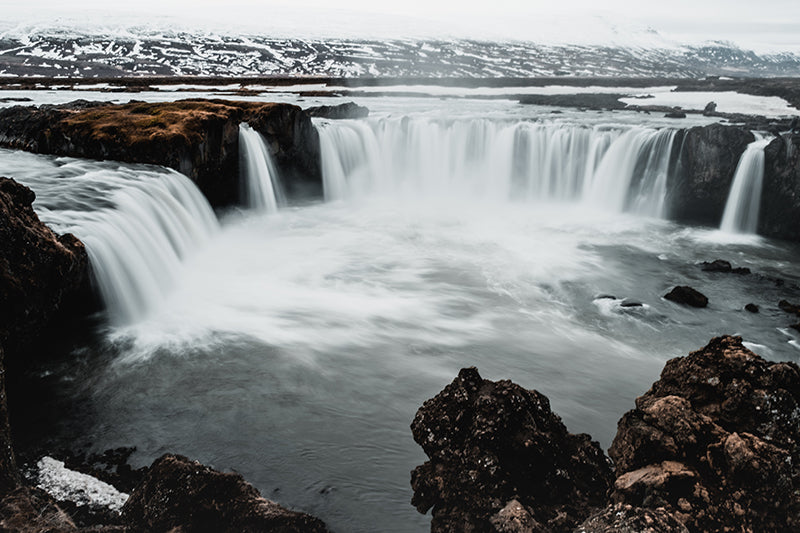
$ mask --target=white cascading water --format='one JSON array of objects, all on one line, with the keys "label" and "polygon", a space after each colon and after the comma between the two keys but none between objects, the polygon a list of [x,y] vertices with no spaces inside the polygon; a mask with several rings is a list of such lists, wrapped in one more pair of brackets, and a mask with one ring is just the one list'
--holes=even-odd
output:
[{"label": "white cascading water", "polygon": [[365,121],[347,120],[334,122],[316,121],[321,143],[323,175],[326,200],[335,200],[372,194],[394,195],[399,194],[455,196],[460,195],[499,200],[560,201],[583,201],[593,206],[615,211],[631,210],[649,216],[662,217],[671,152],[676,130],[609,126],[587,127],[551,123],[507,122],[482,119],[451,121],[425,119],[392,118]]},{"label": "white cascading water", "polygon": [[239,127],[239,143],[242,186],[242,196],[245,205],[252,209],[269,213],[273,213],[285,202],[278,173],[263,137],[246,123],[242,123]]},{"label": "white cascading water", "polygon": [[723,232],[736,233],[753,234],[757,231],[764,171],[764,149],[771,140],[755,133],[756,140],[747,146],[738,163],[727,200],[720,227]]},{"label": "white cascading water", "polygon": [[187,177],[173,170],[61,158],[57,159],[3,150],[0,154],[0,171],[10,174],[37,193],[35,208],[42,220],[58,232],[71,232],[84,242],[90,259],[93,280],[106,306],[112,323],[119,325],[129,324],[140,320],[164,298],[180,274],[182,262],[193,251],[201,247],[219,228],[217,218],[203,195]]}]

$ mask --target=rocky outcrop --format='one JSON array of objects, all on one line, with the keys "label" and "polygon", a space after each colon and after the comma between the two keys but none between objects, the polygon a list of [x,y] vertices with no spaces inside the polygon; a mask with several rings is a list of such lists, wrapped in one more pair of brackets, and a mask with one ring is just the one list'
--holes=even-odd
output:
[{"label": "rocky outcrop", "polygon": [[176,455],[165,455],[154,462],[145,478],[133,493],[123,508],[122,516],[127,527],[135,531],[212,531],[221,533],[258,532],[269,531],[279,533],[321,533],[329,531],[321,521],[306,514],[286,510],[277,504],[261,497],[256,489],[247,483],[238,474],[217,472],[201,464]]},{"label": "rocky outcrop", "polygon": [[309,116],[332,119],[351,119],[366,118],[369,114],[369,108],[351,102],[347,102],[342,104],[331,106],[318,106],[307,108],[306,112]]},{"label": "rocky outcrop", "polygon": [[794,363],[769,363],[743,346],[740,338],[727,336],[713,339],[705,348],[667,363],[660,378],[644,396],[637,399],[636,408],[623,416],[619,423],[617,435],[609,452],[616,465],[616,479],[613,499],[617,502],[651,509],[666,508],[692,531],[793,531],[800,527],[800,371]]},{"label": "rocky outcrop", "polygon": [[585,434],[575,435],[568,433],[560,418],[551,412],[548,399],[537,391],[527,390],[509,381],[494,382],[482,379],[475,367],[461,370],[456,379],[434,398],[425,402],[418,411],[411,426],[414,438],[430,458],[412,472],[413,504],[422,514],[433,508],[431,531],[568,531],[587,517],[593,508],[603,505],[612,479],[609,465],[598,444]]},{"label": "rocky outcrop", "polygon": [[31,206],[36,196],[31,190],[8,178],[0,178],[0,275],[0,343],[4,347],[8,357],[19,357],[21,347],[30,345],[40,335],[43,328],[58,311],[70,303],[70,299],[85,289],[88,276],[88,257],[82,243],[71,234],[57,235],[41,222]]},{"label": "rocky outcrop", "polygon": [[668,194],[669,218],[682,222],[716,226],[720,223],[734,174],[741,155],[754,137],[748,130],[738,127],[714,124],[703,127],[696,127],[680,132],[674,142],[677,160],[668,185]]},{"label": "rocky outcrop", "polygon": [[615,464],[613,488],[606,492],[609,475],[599,448],[585,435],[569,435],[556,415],[551,413],[545,397],[507,381],[493,382],[482,380],[475,369],[463,369],[458,378],[419,410],[412,426],[414,437],[431,459],[412,473],[413,502],[421,513],[433,507],[432,531],[561,532],[604,533],[608,532],[797,531],[800,526],[800,368],[793,363],[770,363],[745,348],[740,337],[717,337],[701,350],[667,362],[660,378],[621,420],[609,453]]},{"label": "rocky outcrop", "polygon": [[765,165],[758,233],[767,236],[796,241],[800,241],[800,172],[800,134],[788,135],[774,139],[765,149]]},{"label": "rocky outcrop", "polygon": [[290,197],[322,196],[318,135],[309,118],[299,107],[288,104],[199,100],[157,103],[134,102],[120,105],[79,101],[57,106],[24,107],[18,106],[0,110],[0,145],[40,153],[138,163],[156,164],[172,168],[192,178],[214,207],[235,204],[239,199],[239,173],[238,128],[240,123],[246,122],[265,137]]}]

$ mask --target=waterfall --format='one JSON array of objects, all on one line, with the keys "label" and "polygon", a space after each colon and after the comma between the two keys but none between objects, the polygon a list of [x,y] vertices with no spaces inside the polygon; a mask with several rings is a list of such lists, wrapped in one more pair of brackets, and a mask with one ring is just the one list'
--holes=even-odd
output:
[{"label": "waterfall", "polygon": [[756,233],[760,206],[764,168],[764,149],[771,139],[756,134],[756,140],[749,144],[739,160],[725,207],[720,228],[723,231],[731,233]]},{"label": "waterfall", "polygon": [[245,205],[253,209],[270,213],[276,212],[279,206],[284,204],[284,198],[278,174],[263,137],[246,123],[242,123],[239,127],[239,142],[242,198]]},{"label": "waterfall", "polygon": [[33,189],[38,194],[34,206],[42,221],[59,233],[71,232],[84,242],[90,261],[93,281],[105,304],[112,322],[116,324],[129,324],[141,319],[170,291],[181,271],[183,261],[206,242],[218,229],[218,222],[210,206],[202,194],[190,180],[176,171],[154,167],[47,157],[0,150],[0,172],[12,174],[17,180]]},{"label": "waterfall", "polygon": [[323,181],[327,200],[345,199],[369,194],[454,197],[467,196],[490,200],[585,202],[589,205],[614,211],[632,211],[649,216],[662,217],[672,146],[676,130],[618,126],[585,126],[523,121],[514,122],[480,119],[450,121],[405,117],[362,120],[314,121],[320,135]]}]

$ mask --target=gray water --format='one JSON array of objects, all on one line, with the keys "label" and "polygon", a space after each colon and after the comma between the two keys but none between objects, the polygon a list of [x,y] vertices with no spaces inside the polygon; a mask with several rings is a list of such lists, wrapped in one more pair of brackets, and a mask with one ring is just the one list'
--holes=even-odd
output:
[{"label": "gray water", "polygon": [[[754,350],[770,359],[798,361],[800,335],[787,328],[792,319],[776,307],[780,298],[798,299],[800,249],[796,245],[677,224],[578,202],[541,201],[472,195],[412,194],[360,194],[330,202],[283,209],[268,215],[239,209],[222,214],[220,227],[177,264],[172,283],[139,319],[120,322],[102,318],[92,338],[69,353],[70,364],[42,367],[42,375],[56,376],[60,387],[53,403],[55,427],[47,430],[51,443],[100,451],[119,446],[137,446],[133,461],[143,466],[164,452],[178,452],[221,469],[238,471],[267,497],[321,517],[336,531],[424,531],[429,521],[410,506],[409,471],[426,459],[411,437],[409,425],[417,408],[452,380],[460,368],[475,364],[486,379],[507,378],[545,393],[572,432],[588,432],[608,448],[620,417],[657,377],[665,361],[703,346],[713,335],[740,333]],[[77,186],[60,195],[61,208],[47,204],[64,160],[0,151],[0,174],[13,174],[40,192],[37,208],[49,210],[52,220],[70,213],[63,206],[85,195],[90,211],[115,201]],[[689,284],[710,297],[709,309],[684,308],[661,298],[672,286]],[[746,277],[702,272],[697,263],[718,258],[753,269],[754,274]],[[119,170],[119,164],[82,162],[100,173]],[[762,307],[756,316],[742,310],[750,301]],[[642,302],[642,307],[621,307],[623,297]],[[36,180],[46,166],[55,181]]]}]

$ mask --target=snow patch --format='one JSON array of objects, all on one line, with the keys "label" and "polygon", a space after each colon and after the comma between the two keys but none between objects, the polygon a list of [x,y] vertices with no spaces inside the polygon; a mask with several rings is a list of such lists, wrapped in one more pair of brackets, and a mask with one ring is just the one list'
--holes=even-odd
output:
[{"label": "snow patch", "polygon": [[57,500],[64,500],[74,502],[77,506],[90,505],[101,506],[119,512],[129,496],[110,485],[95,478],[66,468],[64,462],[45,456],[37,462],[38,474],[37,487],[47,492]]}]

